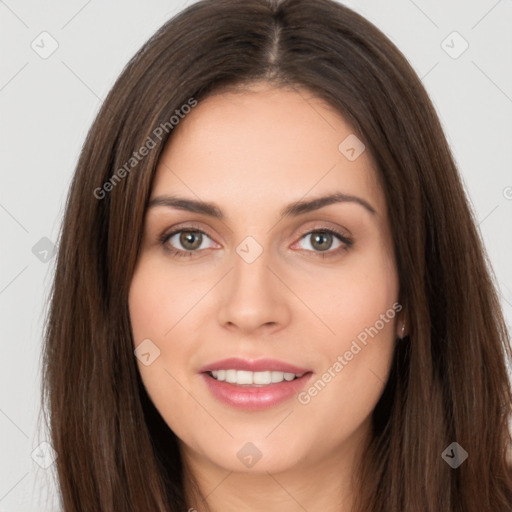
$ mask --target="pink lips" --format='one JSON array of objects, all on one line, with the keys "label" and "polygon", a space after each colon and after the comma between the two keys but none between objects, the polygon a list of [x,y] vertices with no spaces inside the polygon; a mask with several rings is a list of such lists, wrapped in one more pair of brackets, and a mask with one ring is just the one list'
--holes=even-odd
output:
[{"label": "pink lips", "polygon": [[[204,366],[200,369],[201,375],[212,395],[224,404],[240,409],[249,410],[260,410],[276,406],[297,395],[313,375],[312,371],[273,359],[263,359],[255,361],[250,361],[237,358],[230,358]],[[291,381],[286,381],[263,386],[239,385],[217,380],[210,375],[210,371],[231,369],[253,371],[279,371],[297,374],[302,376]]]}]

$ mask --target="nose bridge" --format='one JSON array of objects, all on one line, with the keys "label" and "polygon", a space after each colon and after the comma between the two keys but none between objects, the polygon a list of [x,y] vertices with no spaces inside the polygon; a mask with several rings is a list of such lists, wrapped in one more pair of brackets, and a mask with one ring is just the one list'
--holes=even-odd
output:
[{"label": "nose bridge", "polygon": [[270,282],[275,278],[269,268],[271,264],[270,252],[268,239],[265,247],[253,236],[249,235],[242,240],[238,245],[235,250],[233,265],[234,265],[232,280],[233,287],[232,292],[238,294],[242,298],[247,294],[253,297],[256,295],[266,295],[266,301],[270,300],[274,292],[275,283]]},{"label": "nose bridge", "polygon": [[233,267],[223,299],[219,314],[219,322],[224,323],[236,324],[240,329],[247,330],[255,329],[264,324],[273,323],[281,324],[286,321],[287,311],[285,288],[272,270],[271,252],[252,236],[247,236],[235,249],[233,257]]}]

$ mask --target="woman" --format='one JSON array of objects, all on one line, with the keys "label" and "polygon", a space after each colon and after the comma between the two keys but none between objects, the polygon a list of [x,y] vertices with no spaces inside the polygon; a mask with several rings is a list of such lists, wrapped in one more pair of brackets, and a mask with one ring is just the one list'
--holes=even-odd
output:
[{"label": "woman", "polygon": [[165,24],[130,61],[110,92],[89,133],[73,179],[63,225],[45,342],[43,396],[46,402],[64,510],[300,510],[408,512],[510,510],[512,496],[510,420],[512,399],[506,368],[510,341],[473,216],[440,123],[422,84],[399,50],[374,26],[349,9],[330,0],[238,1],[198,1]]}]

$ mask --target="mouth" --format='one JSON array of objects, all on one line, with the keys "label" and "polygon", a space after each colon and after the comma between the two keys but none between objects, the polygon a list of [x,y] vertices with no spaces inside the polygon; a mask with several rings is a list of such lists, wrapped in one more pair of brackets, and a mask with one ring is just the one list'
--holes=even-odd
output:
[{"label": "mouth", "polygon": [[204,381],[211,397],[225,406],[232,408],[249,411],[257,411],[275,407],[281,404],[288,403],[301,392],[313,376],[313,371],[301,368],[274,360],[246,361],[239,359],[230,359],[202,368],[200,374]]}]

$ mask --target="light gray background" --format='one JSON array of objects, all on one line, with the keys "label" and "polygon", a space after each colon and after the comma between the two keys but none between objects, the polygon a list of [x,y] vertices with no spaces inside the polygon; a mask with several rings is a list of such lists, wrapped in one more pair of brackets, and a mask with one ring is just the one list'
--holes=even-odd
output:
[{"label": "light gray background", "polygon": [[[2,50],[0,65],[0,156],[1,160],[0,219],[1,230],[0,305],[2,338],[0,364],[1,385],[0,406],[0,511],[59,510],[51,475],[55,465],[42,468],[52,451],[38,445],[46,439],[46,433],[38,431],[40,360],[42,319],[55,258],[43,262],[31,249],[44,237],[55,243],[63,211],[64,201],[82,143],[99,106],[127,61],[162,23],[191,2],[155,0],[103,1],[98,0],[38,1],[0,0],[0,42]],[[429,0],[356,0],[344,2],[378,26],[404,53],[421,78],[436,107],[471,199],[499,286],[502,303],[509,327],[512,319],[512,61],[512,0]],[[40,40],[45,30],[59,43],[56,51],[45,60],[31,48],[32,41],[48,50],[50,39]],[[462,48],[463,41],[450,36],[456,30],[470,46],[457,58],[450,57]]]}]

